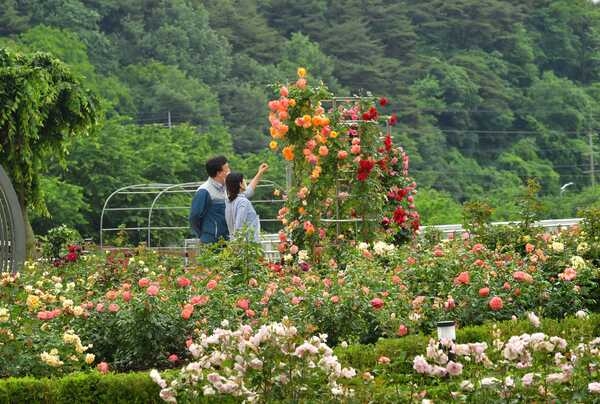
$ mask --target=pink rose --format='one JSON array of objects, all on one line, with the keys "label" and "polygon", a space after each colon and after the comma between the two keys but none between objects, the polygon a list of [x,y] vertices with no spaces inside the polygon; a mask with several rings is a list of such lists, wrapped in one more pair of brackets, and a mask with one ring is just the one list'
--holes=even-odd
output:
[{"label": "pink rose", "polygon": [[178,277],[177,282],[178,286],[182,288],[187,287],[191,285],[191,280],[186,277],[182,276],[180,277]]},{"label": "pink rose", "polygon": [[455,300],[451,297],[448,297],[447,301],[444,304],[444,306],[445,310],[449,311],[455,308],[456,306]]},{"label": "pink rose", "polygon": [[194,306],[191,304],[186,304],[183,309],[181,313],[181,315],[184,320],[188,320],[192,315],[194,310]]},{"label": "pink rose", "polygon": [[109,311],[113,313],[115,313],[119,311],[119,307],[118,304],[112,303],[111,303],[108,308]]},{"label": "pink rose", "polygon": [[125,302],[129,302],[130,301],[132,297],[132,293],[128,290],[127,290],[122,293],[122,297]]},{"label": "pink rose", "polygon": [[503,302],[501,298],[497,296],[495,296],[490,299],[489,304],[490,309],[494,311],[498,311],[502,309],[503,305]]},{"label": "pink rose", "polygon": [[172,354],[168,357],[168,361],[169,361],[173,363],[177,362],[179,359],[177,355],[176,354]]},{"label": "pink rose", "polygon": [[150,280],[147,278],[141,278],[138,282],[139,287],[140,287],[144,288],[149,286],[150,284]]},{"label": "pink rose", "polygon": [[103,374],[104,374],[108,373],[109,369],[109,364],[103,361],[97,365],[97,370]]},{"label": "pink rose", "polygon": [[296,86],[300,89],[305,89],[307,84],[306,79],[304,78],[299,78],[296,83]]},{"label": "pink rose", "polygon": [[157,296],[159,292],[159,287],[156,285],[150,285],[147,290],[147,294],[150,296]]},{"label": "pink rose", "polygon": [[389,364],[391,361],[389,357],[384,356],[380,356],[378,359],[378,364]]},{"label": "pink rose", "polygon": [[449,361],[446,366],[447,373],[451,376],[456,376],[461,374],[463,369],[463,365],[460,363]]},{"label": "pink rose", "polygon": [[398,336],[402,337],[407,335],[409,331],[407,326],[405,324],[401,324],[398,328],[397,333]]},{"label": "pink rose", "polygon": [[248,310],[250,305],[250,304],[249,300],[245,298],[240,298],[242,299],[238,299],[236,303],[236,306],[244,310]]},{"label": "pink rose", "polygon": [[211,290],[215,288],[217,285],[218,284],[216,280],[212,279],[206,284],[207,289]]},{"label": "pink rose", "polygon": [[577,273],[575,269],[571,267],[567,267],[562,273],[558,275],[560,279],[567,281],[570,281],[576,278],[577,274]]},{"label": "pink rose", "polygon": [[198,296],[194,296],[190,299],[190,303],[193,305],[203,305],[207,303],[209,299],[208,296],[202,295],[196,295]]},{"label": "pink rose", "polygon": [[490,291],[489,287],[484,287],[480,289],[479,290],[479,296],[481,297],[485,297],[489,296]]},{"label": "pink rose", "polygon": [[465,271],[463,272],[461,272],[454,280],[454,284],[462,284],[466,285],[470,283],[470,276],[469,272]]}]

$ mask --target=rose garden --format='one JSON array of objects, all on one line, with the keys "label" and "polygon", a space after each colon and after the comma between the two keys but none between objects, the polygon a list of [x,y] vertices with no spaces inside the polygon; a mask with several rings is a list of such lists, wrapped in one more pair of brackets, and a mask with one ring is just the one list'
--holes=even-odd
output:
[{"label": "rose garden", "polygon": [[[288,188],[274,192],[286,202],[276,215],[281,222],[277,259],[266,259],[259,245],[236,240],[212,247],[201,247],[185,265],[181,257],[138,246],[103,252],[64,237],[42,258],[27,261],[21,271],[0,275],[0,402],[9,402],[331,402],[358,403],[377,402],[600,402],[600,323],[598,286],[600,265],[600,210],[586,209],[578,226],[547,232],[528,221],[535,204],[535,184],[531,182],[529,199],[523,199],[523,219],[519,225],[490,226],[484,206],[472,206],[464,212],[470,221],[466,231],[449,236],[420,226],[418,185],[410,177],[410,157],[390,136],[397,118],[388,99],[368,96],[336,99],[323,84],[313,83],[303,67],[294,82],[278,86],[268,106],[271,140],[269,148],[287,162],[290,172]],[[454,322],[455,338],[438,338],[439,322]]]}]

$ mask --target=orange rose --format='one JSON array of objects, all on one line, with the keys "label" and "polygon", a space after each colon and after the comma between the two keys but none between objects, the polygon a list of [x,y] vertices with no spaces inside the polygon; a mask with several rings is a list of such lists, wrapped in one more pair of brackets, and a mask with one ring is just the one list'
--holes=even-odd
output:
[{"label": "orange rose", "polygon": [[285,160],[290,161],[292,161],[294,158],[294,153],[293,146],[286,146],[282,151],[283,156]]}]

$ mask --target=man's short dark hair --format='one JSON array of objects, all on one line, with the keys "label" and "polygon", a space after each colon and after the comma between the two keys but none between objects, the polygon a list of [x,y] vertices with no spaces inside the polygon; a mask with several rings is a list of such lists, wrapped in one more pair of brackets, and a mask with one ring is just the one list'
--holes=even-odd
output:
[{"label": "man's short dark hair", "polygon": [[206,162],[206,170],[209,177],[214,178],[218,173],[220,171],[224,168],[221,168],[228,162],[225,156],[219,155],[221,156],[217,156],[210,159]]}]

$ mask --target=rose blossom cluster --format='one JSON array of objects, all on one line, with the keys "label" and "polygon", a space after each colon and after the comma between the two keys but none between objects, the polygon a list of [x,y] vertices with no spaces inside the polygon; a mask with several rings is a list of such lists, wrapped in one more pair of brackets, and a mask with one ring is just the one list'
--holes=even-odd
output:
[{"label": "rose blossom cluster", "polygon": [[[249,402],[255,402],[268,394],[267,385],[289,386],[298,391],[306,391],[308,379],[320,379],[327,383],[329,395],[344,397],[352,396],[354,391],[341,383],[339,379],[353,379],[357,372],[351,367],[342,367],[332,350],[326,343],[327,335],[321,334],[299,343],[298,331],[285,317],[283,322],[263,325],[255,332],[250,325],[242,325],[236,330],[230,330],[228,320],[223,321],[220,328],[215,329],[211,335],[202,334],[198,341],[190,343],[188,349],[194,359],[181,370],[180,377],[169,385],[164,381],[156,370],[152,370],[151,377],[161,388],[160,397],[166,402],[176,402],[179,390],[187,390],[195,394],[209,395],[224,394],[242,398]],[[271,376],[271,380],[261,384],[256,381],[255,373],[264,371]]]}]

